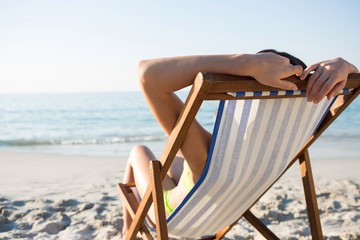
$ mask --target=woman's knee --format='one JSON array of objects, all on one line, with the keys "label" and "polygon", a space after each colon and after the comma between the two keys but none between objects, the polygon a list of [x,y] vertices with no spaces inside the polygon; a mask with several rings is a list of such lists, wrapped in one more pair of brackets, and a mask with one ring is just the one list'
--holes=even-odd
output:
[{"label": "woman's knee", "polygon": [[131,155],[137,155],[141,154],[143,155],[149,153],[147,152],[151,152],[151,151],[147,146],[143,145],[136,145],[131,149],[130,154]]},{"label": "woman's knee", "polygon": [[129,160],[132,165],[136,163],[136,162],[140,162],[153,160],[154,156],[150,149],[147,146],[143,145],[137,145],[133,147],[130,152]]}]

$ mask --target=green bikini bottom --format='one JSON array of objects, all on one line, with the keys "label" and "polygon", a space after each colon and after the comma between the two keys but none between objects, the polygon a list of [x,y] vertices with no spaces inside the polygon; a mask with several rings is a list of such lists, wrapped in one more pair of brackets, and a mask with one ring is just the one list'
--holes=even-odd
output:
[{"label": "green bikini bottom", "polygon": [[[184,185],[187,190],[189,191],[193,188],[194,184],[193,184],[191,179],[189,167],[187,165],[186,167],[187,163],[184,159],[184,166],[185,176],[183,182]],[[169,199],[169,194],[172,190],[173,189],[166,191],[165,190],[164,197],[164,202],[166,211],[168,214],[169,216],[174,210],[174,209],[171,205]]]}]

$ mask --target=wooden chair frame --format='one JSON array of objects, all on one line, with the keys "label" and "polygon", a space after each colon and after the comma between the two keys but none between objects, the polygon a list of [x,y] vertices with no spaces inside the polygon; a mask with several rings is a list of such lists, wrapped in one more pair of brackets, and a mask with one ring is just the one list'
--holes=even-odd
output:
[{"label": "wooden chair frame", "polygon": [[[259,97],[233,97],[226,93],[231,92],[241,92],[266,91],[279,90],[261,84],[250,77],[246,77],[209,73],[199,73],[186,100],[184,107],[170,136],[160,160],[151,162],[151,182],[142,200],[138,203],[132,191],[133,184],[118,184],[118,191],[133,220],[128,233],[125,239],[135,239],[139,231],[142,235],[143,239],[154,239],[144,222],[152,202],[154,202],[156,218],[157,239],[168,239],[168,236],[162,186],[162,182],[172,162],[184,140],[188,130],[203,102],[207,100],[224,100],[257,98],[275,98],[269,96]],[[282,174],[274,183],[297,161],[299,161],[307,208],[311,233],[313,239],[323,239],[321,224],[317,205],[315,189],[308,150],[310,146],[350,104],[360,94],[360,74],[350,74],[345,88],[354,89],[348,94],[344,95],[344,102],[340,104],[334,104],[324,118],[322,122],[316,131],[310,138],[304,147],[290,163]],[[214,236],[207,239],[221,239],[242,216],[252,225],[267,239],[278,239],[278,237],[270,230],[256,217],[248,209],[239,219],[229,226],[219,230]],[[299,90],[306,90],[307,80],[302,81],[295,77],[291,77],[287,79],[293,82],[297,85]],[[299,97],[297,96],[277,96],[276,98],[283,97]],[[262,195],[266,193],[271,187],[270,186]]]}]

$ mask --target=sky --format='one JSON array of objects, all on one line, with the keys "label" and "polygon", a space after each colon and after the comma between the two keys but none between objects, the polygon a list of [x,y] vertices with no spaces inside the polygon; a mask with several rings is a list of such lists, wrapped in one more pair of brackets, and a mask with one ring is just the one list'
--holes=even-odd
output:
[{"label": "sky", "polygon": [[360,67],[360,16],[358,12],[360,8],[360,1],[356,0],[320,0],[316,1],[310,0],[235,1],[189,0],[176,1],[66,0],[57,1],[39,0],[0,0],[0,93],[27,92],[82,92],[105,91],[139,91],[136,69],[138,61],[142,59],[183,55],[247,53],[255,53],[260,50],[270,48],[288,52],[300,58],[308,64],[340,56]]}]

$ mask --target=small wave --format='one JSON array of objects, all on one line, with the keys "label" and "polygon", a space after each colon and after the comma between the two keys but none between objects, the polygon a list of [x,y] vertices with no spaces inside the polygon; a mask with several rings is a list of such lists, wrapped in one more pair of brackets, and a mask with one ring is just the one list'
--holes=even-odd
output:
[{"label": "small wave", "polygon": [[0,140],[0,147],[11,147],[11,146],[15,147],[38,146],[42,145],[46,146],[51,145],[92,145],[115,144],[125,143],[142,142],[151,142],[162,141],[166,140],[166,136],[129,136],[125,137],[114,137],[110,138],[88,139],[74,139],[52,140],[29,140],[25,139],[15,140],[5,140],[7,141]]},{"label": "small wave", "polygon": [[23,146],[27,146],[44,145],[50,145],[53,143],[50,141],[46,141],[28,140],[15,140],[1,141],[0,139],[0,146],[19,146],[19,147]]},{"label": "small wave", "polygon": [[67,145],[81,145],[102,144],[113,144],[122,143],[143,142],[147,142],[162,141],[166,139],[166,137],[164,136],[128,136],[130,137],[125,137],[121,138],[117,137],[102,139],[88,139],[84,140],[84,139],[63,140],[54,144]]}]

